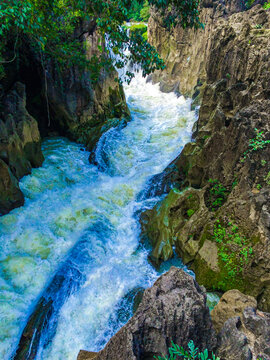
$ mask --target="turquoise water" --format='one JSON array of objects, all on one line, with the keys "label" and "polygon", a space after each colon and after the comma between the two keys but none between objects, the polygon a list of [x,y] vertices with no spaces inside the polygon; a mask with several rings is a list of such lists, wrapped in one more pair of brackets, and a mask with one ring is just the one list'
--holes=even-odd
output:
[{"label": "turquoise water", "polygon": [[0,359],[9,359],[17,345],[22,331],[38,299],[59,271],[69,280],[54,296],[57,310],[52,317],[53,329],[49,334],[42,334],[37,359],[48,360],[75,360],[80,349],[99,350],[127,319],[119,320],[119,311],[125,295],[134,288],[150,286],[159,275],[147,261],[147,252],[139,243],[140,229],[136,211],[159,199],[138,201],[137,196],[143,189],[150,177],[160,172],[179,154],[185,143],[190,141],[195,115],[190,109],[190,101],[172,94],[161,93],[157,85],[148,84],[138,73],[130,85],[124,87],[132,118],[126,127],[109,130],[100,140],[96,153],[99,166],[88,164],[89,153],[82,150],[82,146],[63,138],[51,138],[43,142],[44,163],[42,167],[33,170],[32,174],[23,178],[20,184],[26,198],[25,205],[0,218]]}]

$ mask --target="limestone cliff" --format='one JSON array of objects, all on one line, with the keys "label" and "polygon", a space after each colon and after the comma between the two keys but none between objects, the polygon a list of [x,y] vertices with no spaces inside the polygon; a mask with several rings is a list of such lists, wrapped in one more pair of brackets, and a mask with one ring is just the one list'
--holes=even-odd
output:
[{"label": "limestone cliff", "polygon": [[[122,86],[116,81],[117,75],[116,71],[102,71],[97,82],[92,82],[89,70],[82,73],[76,66],[61,70],[52,61],[48,61],[32,50],[27,41],[22,44],[15,61],[6,65],[5,70],[6,76],[1,80],[0,91],[0,161],[1,165],[0,180],[0,215],[7,213],[12,209],[22,205],[24,200],[18,184],[18,180],[31,172],[32,167],[40,166],[44,160],[41,150],[41,136],[47,136],[53,133],[68,137],[85,145],[91,152],[102,134],[111,127],[119,125],[121,119],[129,115]],[[79,25],[75,35],[82,41],[82,51],[85,51],[85,56],[90,57],[98,52],[98,47],[101,41],[94,22]],[[83,43],[87,45],[85,50]]]},{"label": "limestone cliff", "polygon": [[149,42],[154,46],[165,61],[166,66],[165,70],[154,73],[151,77],[154,83],[160,82],[161,89],[166,92],[175,91],[187,96],[198,95],[198,90],[206,79],[207,66],[213,34],[219,21],[223,19],[227,19],[231,14],[245,10],[245,1],[241,0],[203,0],[200,4],[200,17],[201,21],[204,25],[204,29],[195,30],[193,29],[183,29],[179,26],[168,31],[162,22],[162,16],[152,9],[151,16],[149,20],[148,33]]},{"label": "limestone cliff", "polygon": [[[188,143],[178,158],[167,168],[163,174],[153,179],[153,183],[159,179],[159,191],[174,187],[163,201],[156,205],[154,209],[146,211],[142,216],[143,236],[151,241],[153,247],[151,258],[156,263],[171,257],[175,246],[177,254],[195,271],[198,282],[210,289],[228,290],[232,288],[237,288],[245,293],[257,297],[259,309],[270,311],[270,269],[269,265],[270,235],[270,170],[269,166],[270,152],[270,131],[269,124],[270,100],[270,13],[258,5],[246,12],[240,12],[218,20],[212,33],[205,67],[206,71],[198,122],[194,134],[195,142]],[[189,93],[196,81],[192,81],[189,87]]]}]

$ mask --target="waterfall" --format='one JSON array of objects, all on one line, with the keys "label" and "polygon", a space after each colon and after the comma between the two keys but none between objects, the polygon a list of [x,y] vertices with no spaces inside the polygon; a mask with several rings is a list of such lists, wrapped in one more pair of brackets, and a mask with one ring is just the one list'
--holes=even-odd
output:
[{"label": "waterfall", "polygon": [[[33,170],[32,174],[23,178],[20,184],[26,198],[25,205],[0,218],[0,278],[1,294],[0,317],[0,358],[8,360],[14,353],[29,317],[33,326],[33,335],[25,359],[34,351],[36,359],[49,360],[75,360],[80,349],[100,350],[109,339],[132,315],[132,294],[142,288],[150,287],[166,266],[157,272],[147,261],[148,251],[140,242],[140,227],[137,212],[154,204],[159,198],[150,199],[138,198],[145,185],[153,175],[160,173],[181,151],[190,138],[195,115],[190,109],[190,101],[172,94],[161,93],[158,86],[146,82],[139,71],[129,86],[125,85],[125,92],[132,117],[127,126],[111,129],[102,136],[96,150],[97,166],[88,163],[89,152],[82,150],[82,146],[63,138],[46,139],[43,143],[45,161],[42,167]],[[32,315],[40,315],[43,310],[43,318]],[[43,309],[38,314],[34,309]]]}]

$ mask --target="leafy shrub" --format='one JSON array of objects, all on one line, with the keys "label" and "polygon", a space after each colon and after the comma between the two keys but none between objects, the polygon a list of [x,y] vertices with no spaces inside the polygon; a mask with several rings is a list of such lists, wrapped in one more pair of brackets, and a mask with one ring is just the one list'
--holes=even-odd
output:
[{"label": "leafy shrub", "polygon": [[219,208],[226,202],[229,192],[218,180],[214,179],[209,179],[208,183],[210,184],[210,187],[207,193],[207,198],[206,205],[212,210],[210,211],[215,211]]},{"label": "leafy shrub", "polygon": [[270,1],[269,1],[267,2],[263,5],[263,6],[265,10],[266,10],[270,9]]},{"label": "leafy shrub", "polygon": [[264,137],[264,131],[259,131],[259,130],[255,128],[255,134],[256,134],[255,138],[249,140],[248,150],[246,150],[241,161],[243,162],[246,159],[247,155],[253,152],[263,149],[269,144],[270,144],[270,140],[265,140]]},{"label": "leafy shrub", "polygon": [[141,21],[148,22],[150,15],[150,6],[148,2],[149,1],[145,1],[143,6],[140,12],[140,15]]},{"label": "leafy shrub", "polygon": [[229,278],[235,278],[238,274],[242,273],[244,265],[248,263],[250,257],[253,253],[253,250],[248,239],[244,236],[239,233],[238,227],[231,222],[228,222],[225,227],[218,219],[214,225],[213,238],[218,245],[218,252],[219,258],[224,264],[228,274]]},{"label": "leafy shrub", "polygon": [[161,357],[162,356],[155,357],[156,360],[176,360],[180,358],[186,359],[189,360],[197,360],[195,359],[202,360],[220,360],[220,358],[215,356],[212,352],[212,358],[209,358],[208,350],[206,348],[203,352],[199,352],[198,348],[196,348],[193,341],[190,341],[188,345],[188,350],[187,352],[184,348],[177,345],[172,342],[172,346],[169,349],[169,356],[165,356]]}]

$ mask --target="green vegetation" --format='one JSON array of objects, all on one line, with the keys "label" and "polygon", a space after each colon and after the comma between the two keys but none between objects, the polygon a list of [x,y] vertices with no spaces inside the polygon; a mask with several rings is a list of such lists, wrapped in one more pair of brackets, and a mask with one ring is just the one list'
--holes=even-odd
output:
[{"label": "green vegetation", "polygon": [[269,0],[263,5],[264,9],[268,10],[269,8],[270,10],[270,1]]},{"label": "green vegetation", "polygon": [[[247,0],[245,4],[247,9],[248,9],[254,4],[255,0]],[[270,7],[270,2],[269,0],[265,0],[264,6],[263,4],[264,9],[269,9]]]},{"label": "green vegetation", "polygon": [[255,138],[249,140],[249,147],[247,151],[246,150],[243,157],[241,160],[242,162],[246,159],[247,155],[258,150],[263,149],[269,144],[270,144],[270,140],[265,140],[264,137],[264,131],[260,131],[256,128],[254,129],[256,134]]},{"label": "green vegetation", "polygon": [[270,187],[270,170],[267,175],[266,175],[264,179],[268,186],[269,185]]},{"label": "green vegetation", "polygon": [[[2,0],[0,7],[0,68],[1,77],[4,77],[4,66],[13,62],[20,54],[25,45],[30,44],[31,48],[41,57],[44,68],[50,59],[57,63],[57,67],[64,69],[73,65],[77,66],[82,70],[88,68],[91,72],[93,81],[97,81],[102,67],[110,70],[113,65],[119,68],[123,68],[130,58],[134,63],[140,64],[143,70],[144,77],[155,70],[164,68],[164,63],[152,46],[140,35],[128,37],[127,32],[121,25],[128,19],[128,14],[134,3],[133,0],[110,0],[103,1],[95,0]],[[182,1],[174,0],[149,0],[148,5],[142,0],[136,1],[144,10],[144,16],[147,12],[147,6],[153,5],[159,10],[164,12],[169,5],[176,10],[173,17],[169,16],[165,17],[166,26],[174,26],[179,23],[182,27],[192,27],[197,28],[201,26],[198,9],[199,0]],[[85,54],[86,46],[79,37],[73,35],[83,22],[90,24],[92,29],[97,28],[101,37],[99,47],[100,54],[94,55],[88,60]],[[103,39],[106,33],[109,37],[111,51],[118,56],[117,60],[112,60],[105,48]],[[127,71],[126,75],[127,81],[132,78],[133,74]],[[125,55],[126,48],[130,50],[130,55]],[[85,51],[81,50],[83,45]]]},{"label": "green vegetation", "polygon": [[219,258],[227,271],[227,276],[230,278],[235,278],[243,272],[243,267],[248,263],[253,252],[252,246],[250,246],[250,241],[246,237],[241,235],[238,230],[238,227],[231,222],[228,222],[226,225],[222,224],[220,220],[217,220],[214,226],[213,238],[218,245],[218,252]]},{"label": "green vegetation", "polygon": [[177,345],[172,342],[172,346],[168,349],[169,351],[169,356],[159,356],[154,358],[157,360],[176,360],[180,358],[191,360],[197,360],[195,359],[202,360],[211,360],[209,359],[216,360],[220,360],[220,358],[216,356],[212,353],[212,357],[210,359],[209,357],[209,353],[207,349],[206,348],[203,352],[199,352],[198,348],[196,348],[193,341],[188,342],[188,350],[187,352],[184,348]]},{"label": "green vegetation", "polygon": [[229,193],[228,191],[218,180],[214,179],[209,179],[210,188],[209,191],[209,195],[208,199],[207,204],[211,211],[215,211],[223,205],[226,201]]},{"label": "green vegetation", "polygon": [[149,1],[144,1],[143,3],[138,1],[133,1],[132,4],[132,6],[129,12],[128,13],[128,20],[133,21],[142,21],[147,22],[150,16],[150,6],[148,2]]},{"label": "green vegetation", "polygon": [[188,217],[191,217],[195,212],[196,211],[192,209],[188,209],[187,212]]},{"label": "green vegetation", "polygon": [[136,34],[143,35],[146,31],[147,33],[147,26],[143,23],[139,23],[141,24],[133,24],[129,27],[130,33],[131,35]]}]

